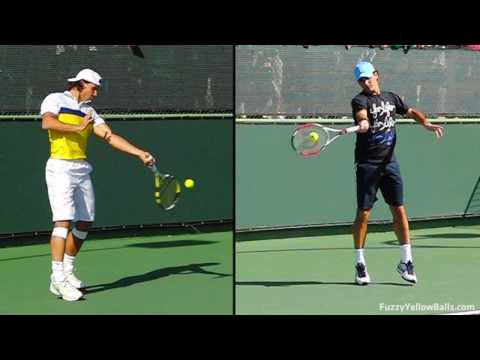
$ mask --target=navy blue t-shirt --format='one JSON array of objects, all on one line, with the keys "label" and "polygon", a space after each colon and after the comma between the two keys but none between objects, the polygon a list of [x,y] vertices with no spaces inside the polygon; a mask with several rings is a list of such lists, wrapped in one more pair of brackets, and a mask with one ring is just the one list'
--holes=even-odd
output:
[{"label": "navy blue t-shirt", "polygon": [[396,142],[396,134],[395,130],[396,114],[405,115],[409,108],[405,102],[397,95],[391,92],[382,92],[378,95],[373,95],[362,92],[353,98],[351,103],[354,121],[357,123],[355,115],[359,110],[366,109],[370,126],[368,132],[364,133],[357,133],[357,138],[355,150],[355,163],[371,163],[375,164],[388,163],[395,160],[394,150]]}]

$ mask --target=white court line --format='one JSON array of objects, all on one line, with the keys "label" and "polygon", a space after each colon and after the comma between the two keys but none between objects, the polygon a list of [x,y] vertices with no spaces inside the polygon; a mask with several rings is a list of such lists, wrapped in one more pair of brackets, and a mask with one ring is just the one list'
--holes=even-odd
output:
[{"label": "white court line", "polygon": [[476,310],[474,311],[459,312],[451,313],[439,314],[442,315],[480,315],[480,310]]}]

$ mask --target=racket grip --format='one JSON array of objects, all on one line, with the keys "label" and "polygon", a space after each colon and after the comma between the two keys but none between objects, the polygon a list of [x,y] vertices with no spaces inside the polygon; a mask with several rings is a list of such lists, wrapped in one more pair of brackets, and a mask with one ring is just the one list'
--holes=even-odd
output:
[{"label": "racket grip", "polygon": [[154,165],[153,164],[150,168],[155,176],[156,177],[158,178],[163,177],[163,174],[159,172],[156,166]]},{"label": "racket grip", "polygon": [[349,127],[345,129],[347,134],[356,132],[358,131],[360,127],[357,125],[358,126]]}]

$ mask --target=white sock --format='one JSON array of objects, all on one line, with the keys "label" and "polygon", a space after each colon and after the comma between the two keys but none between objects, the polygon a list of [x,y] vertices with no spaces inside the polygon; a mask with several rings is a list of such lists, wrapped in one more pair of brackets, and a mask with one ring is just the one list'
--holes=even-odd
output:
[{"label": "white sock", "polygon": [[356,258],[356,262],[357,264],[360,263],[365,264],[364,251],[363,247],[362,249],[355,249]]},{"label": "white sock", "polygon": [[411,244],[400,245],[401,251],[401,262],[406,263],[409,261],[411,261],[413,262],[412,258],[411,249]]},{"label": "white sock", "polygon": [[52,269],[53,277],[56,282],[61,282],[65,280],[64,269],[64,265],[62,261],[52,261]]},{"label": "white sock", "polygon": [[74,256],[69,256],[68,254],[64,254],[64,271],[68,273],[74,269],[74,266],[76,257]]}]

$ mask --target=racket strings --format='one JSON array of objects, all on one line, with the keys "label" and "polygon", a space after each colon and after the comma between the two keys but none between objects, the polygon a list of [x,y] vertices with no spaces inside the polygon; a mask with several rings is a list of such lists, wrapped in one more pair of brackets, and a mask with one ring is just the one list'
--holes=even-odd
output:
[{"label": "racket strings", "polygon": [[327,132],[321,129],[310,127],[306,127],[302,129],[299,129],[293,138],[293,145],[296,150],[300,153],[304,155],[311,153],[316,153],[320,152],[322,148],[326,145],[329,139],[329,136]]},{"label": "racket strings", "polygon": [[178,182],[173,176],[167,176],[160,181],[160,185],[158,189],[158,198],[162,206],[167,210],[173,207],[177,201],[180,190],[180,186]]}]

